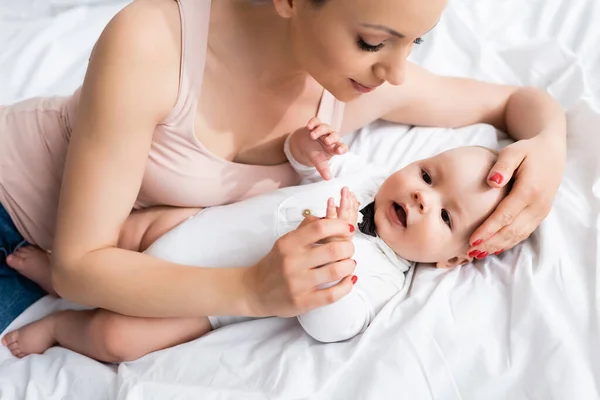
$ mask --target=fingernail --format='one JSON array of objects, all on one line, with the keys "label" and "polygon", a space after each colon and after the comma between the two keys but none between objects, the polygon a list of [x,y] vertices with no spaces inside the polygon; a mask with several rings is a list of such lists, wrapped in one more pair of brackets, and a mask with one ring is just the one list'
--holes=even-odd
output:
[{"label": "fingernail", "polygon": [[503,253],[504,251],[504,249],[500,250],[494,253],[495,255],[499,255]]},{"label": "fingernail", "polygon": [[354,226],[350,224],[349,223],[349,228],[351,233],[353,233],[355,230]]},{"label": "fingernail", "polygon": [[351,278],[351,282],[354,284],[356,284],[356,283],[358,279],[356,275],[353,275]]},{"label": "fingernail", "polygon": [[499,173],[494,173],[489,179],[494,182],[498,184],[501,184],[503,180],[503,176]]},{"label": "fingernail", "polygon": [[483,242],[483,240],[479,239],[475,241],[472,245],[473,246],[478,246],[482,244]]},{"label": "fingernail", "polygon": [[478,250],[474,250],[469,253],[468,252],[468,256],[472,258],[480,254],[481,252]]},{"label": "fingernail", "polygon": [[488,256],[489,254],[487,252],[483,252],[476,257],[479,261],[480,260]]},{"label": "fingernail", "polygon": [[356,259],[355,261],[354,259],[352,260],[355,264],[356,267],[357,264]]}]

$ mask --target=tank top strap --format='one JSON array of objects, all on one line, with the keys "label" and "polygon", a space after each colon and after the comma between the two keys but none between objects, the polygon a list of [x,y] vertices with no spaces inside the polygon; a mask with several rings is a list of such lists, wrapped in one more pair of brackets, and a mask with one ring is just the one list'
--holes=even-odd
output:
[{"label": "tank top strap", "polygon": [[328,124],[339,133],[342,126],[345,104],[334,97],[331,93],[324,89],[317,113],[317,117],[323,122]]},{"label": "tank top strap", "polygon": [[195,111],[202,85],[206,59],[210,18],[211,0],[177,0],[180,12],[181,28],[181,53],[179,91],[175,105],[171,113],[165,120],[164,124],[183,124],[185,119],[195,115]]}]

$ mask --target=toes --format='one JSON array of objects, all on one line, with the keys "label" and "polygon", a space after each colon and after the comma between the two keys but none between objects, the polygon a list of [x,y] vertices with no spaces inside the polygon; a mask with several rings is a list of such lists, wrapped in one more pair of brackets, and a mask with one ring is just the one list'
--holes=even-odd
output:
[{"label": "toes", "polygon": [[18,342],[14,342],[16,343],[9,344],[8,347],[10,351],[14,354],[16,352],[20,352]]},{"label": "toes", "polygon": [[23,266],[24,260],[21,254],[18,251],[10,255],[6,258],[6,262],[8,266],[14,269],[19,269]]},{"label": "toes", "polygon": [[19,332],[20,331],[16,330],[5,335],[3,339],[2,338],[2,342],[5,346],[9,346],[17,342],[19,334]]}]

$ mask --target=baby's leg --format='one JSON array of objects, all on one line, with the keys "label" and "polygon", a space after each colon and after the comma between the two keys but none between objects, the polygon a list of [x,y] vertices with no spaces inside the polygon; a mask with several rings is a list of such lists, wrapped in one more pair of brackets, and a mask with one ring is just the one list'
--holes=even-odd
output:
[{"label": "baby's leg", "polygon": [[50,255],[45,251],[35,246],[28,245],[20,247],[14,252],[7,257],[6,261],[7,265],[14,269],[20,274],[31,280],[37,284],[50,295],[57,296],[52,286],[51,280],[50,261]]},{"label": "baby's leg", "polygon": [[201,208],[154,207],[133,212],[126,221],[121,230],[118,242],[118,248],[141,252],[147,249],[153,242],[188,218],[199,212]]},{"label": "baby's leg", "polygon": [[51,347],[58,345],[103,362],[115,363],[134,360],[152,352],[181,344],[197,338],[212,330],[207,317],[189,318],[141,318],[125,316],[101,309],[85,311],[64,311],[53,314],[7,334],[2,340],[2,344],[8,347],[13,355],[20,358],[30,354],[41,354]]}]

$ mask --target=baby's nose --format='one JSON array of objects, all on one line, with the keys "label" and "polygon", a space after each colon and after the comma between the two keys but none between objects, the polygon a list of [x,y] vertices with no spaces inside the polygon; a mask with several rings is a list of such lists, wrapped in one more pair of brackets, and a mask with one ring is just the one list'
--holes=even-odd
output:
[{"label": "baby's nose", "polygon": [[425,213],[429,212],[429,203],[427,199],[425,198],[427,197],[423,192],[419,191],[415,191],[413,194],[413,198],[417,204],[421,213]]}]

